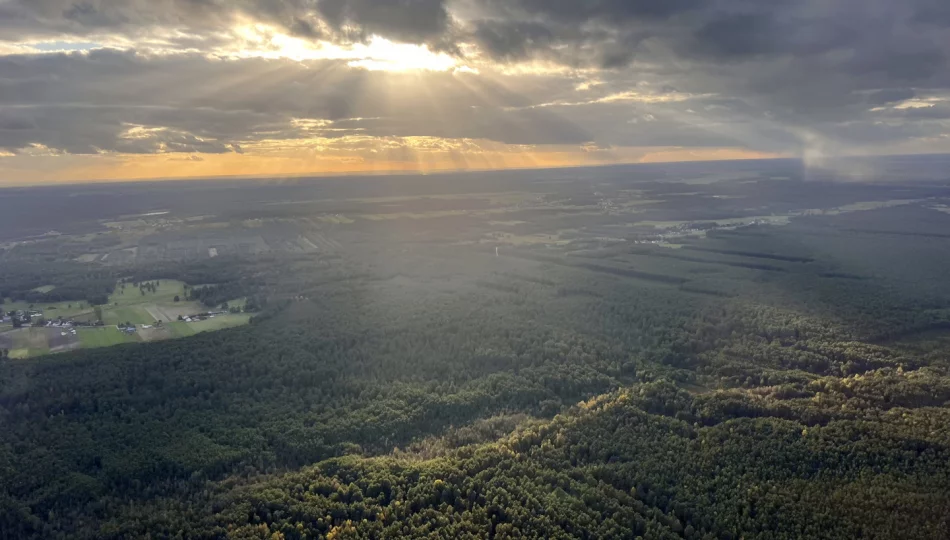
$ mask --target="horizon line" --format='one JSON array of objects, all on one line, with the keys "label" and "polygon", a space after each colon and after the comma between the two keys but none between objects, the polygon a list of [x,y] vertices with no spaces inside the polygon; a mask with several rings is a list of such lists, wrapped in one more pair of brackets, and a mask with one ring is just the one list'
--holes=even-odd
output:
[{"label": "horizon line", "polygon": [[[527,167],[457,169],[443,169],[431,171],[374,170],[324,173],[317,172],[280,174],[195,176],[83,180],[68,180],[40,183],[9,183],[0,182],[0,189],[49,188],[68,186],[97,186],[105,184],[116,184],[121,185],[178,182],[210,182],[241,181],[292,180],[310,180],[356,178],[375,178],[443,175],[448,176],[481,173],[502,173],[508,171],[520,172],[589,169],[604,169],[616,167],[624,167],[687,164],[711,164],[737,162],[797,161],[804,162],[809,158],[801,156],[786,156],[784,157],[750,157],[746,158],[635,162],[605,163],[600,164]],[[828,161],[852,159],[881,159],[885,158],[950,156],[950,152],[866,155],[846,155],[826,157],[821,160]]]}]

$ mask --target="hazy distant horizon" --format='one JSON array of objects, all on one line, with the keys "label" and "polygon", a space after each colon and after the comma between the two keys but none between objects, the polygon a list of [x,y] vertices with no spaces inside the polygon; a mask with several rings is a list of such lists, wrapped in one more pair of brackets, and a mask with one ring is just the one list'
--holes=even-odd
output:
[{"label": "hazy distant horizon", "polygon": [[288,180],[397,177],[428,176],[449,176],[485,173],[492,174],[510,172],[592,170],[631,167],[644,167],[669,165],[712,164],[725,164],[733,162],[749,163],[754,162],[800,162],[806,168],[810,167],[821,170],[835,170],[835,165],[848,162],[864,162],[876,160],[892,160],[904,158],[945,159],[950,160],[950,153],[922,153],[918,154],[886,154],[877,156],[857,155],[832,157],[809,165],[805,158],[788,156],[761,158],[694,160],[567,165],[560,166],[476,169],[449,169],[429,171],[378,171],[360,170],[348,172],[321,172],[279,174],[196,176],[99,179],[70,179],[52,182],[12,182],[0,178],[0,189],[8,188],[74,186],[108,184],[142,184],[168,182],[206,182]]}]

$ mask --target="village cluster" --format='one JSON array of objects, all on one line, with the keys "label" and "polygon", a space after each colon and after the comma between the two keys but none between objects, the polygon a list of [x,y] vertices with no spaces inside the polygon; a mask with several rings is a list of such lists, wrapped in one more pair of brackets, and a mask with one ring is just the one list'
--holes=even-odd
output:
[{"label": "village cluster", "polygon": [[32,309],[16,310],[3,313],[0,319],[0,324],[12,324],[15,328],[27,326],[38,327],[48,327],[70,329],[77,327],[84,327],[103,326],[102,321],[81,321],[59,317],[56,319],[46,319],[43,311]]},{"label": "village cluster", "polygon": [[[78,320],[62,317],[54,319],[46,319],[42,311],[33,309],[5,311],[0,318],[0,324],[11,324],[14,328],[25,327],[41,327],[61,329],[61,336],[78,334],[75,329],[85,327],[104,327],[105,325],[102,320],[88,321]],[[143,329],[160,328],[165,324],[162,320],[158,320],[151,324],[143,324],[139,325],[129,322],[120,323],[115,325],[116,329],[129,334],[135,333],[139,327]],[[188,323],[198,322],[214,318],[219,315],[228,314],[230,311],[210,311],[191,315],[179,315],[178,320]]]}]

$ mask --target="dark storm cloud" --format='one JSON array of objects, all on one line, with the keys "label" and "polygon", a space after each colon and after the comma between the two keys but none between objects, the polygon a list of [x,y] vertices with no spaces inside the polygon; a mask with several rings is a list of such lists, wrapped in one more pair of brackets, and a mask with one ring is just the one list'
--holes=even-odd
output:
[{"label": "dark storm cloud", "polygon": [[915,16],[918,21],[925,24],[942,25],[946,26],[950,24],[950,4],[943,0],[920,0]]},{"label": "dark storm cloud", "polygon": [[30,117],[11,110],[0,110],[0,131],[22,131],[31,130],[36,128],[36,124]]},{"label": "dark storm cloud", "polygon": [[[592,44],[600,40],[610,41],[629,33],[647,33],[682,54],[724,58],[790,54],[820,54],[836,48],[888,43],[888,38],[900,34],[901,40],[921,42],[938,36],[920,35],[924,28],[913,29],[917,24],[934,28],[950,24],[950,8],[941,0],[909,0],[903,3],[884,0],[793,0],[782,2],[750,2],[746,0],[677,0],[660,2],[649,0],[555,1],[541,0],[468,0],[475,27],[503,22],[515,29],[521,22],[530,21],[537,33],[543,28],[565,43]],[[513,47],[520,48],[524,44],[511,42]]]},{"label": "dark storm cloud", "polygon": [[628,64],[634,59],[643,39],[654,34],[655,29],[667,26],[674,27],[672,20],[701,8],[705,0],[675,0],[667,1],[637,0],[601,0],[581,1],[559,0],[471,0],[468,4],[473,17],[469,23],[472,38],[488,53],[501,60],[535,58],[581,67],[586,66],[616,68]]},{"label": "dark storm cloud", "polygon": [[[117,31],[135,37],[135,32],[144,28],[182,28],[197,32],[206,32],[226,29],[239,17],[280,26],[292,34],[304,37],[347,39],[373,34],[406,41],[428,41],[444,33],[450,21],[442,0],[168,0],[10,0],[0,5],[0,26],[3,30],[3,40],[39,36],[53,36],[65,33],[79,35]],[[333,35],[324,35],[323,26],[327,26]]]},{"label": "dark storm cloud", "polygon": [[556,42],[555,32],[545,25],[529,21],[510,21],[488,20],[479,23],[475,29],[474,35],[486,53],[497,59],[505,61],[517,61],[527,59],[536,51],[547,47]]},{"label": "dark storm cloud", "polygon": [[705,4],[704,0],[573,0],[484,0],[480,3],[486,10],[512,17],[522,16],[539,17],[562,23],[573,24],[581,24],[595,21],[615,25],[646,19],[653,21],[698,8]]},{"label": "dark storm cloud", "polygon": [[443,0],[321,0],[316,5],[316,9],[323,18],[336,28],[340,28],[345,24],[354,24],[362,28],[365,32],[378,34],[400,40],[414,42],[424,42],[439,35],[445,31],[448,25],[449,19]]},{"label": "dark storm cloud", "polygon": [[[749,148],[792,153],[833,140],[837,148],[900,141],[894,137],[937,138],[950,131],[935,109],[892,113],[892,118],[907,123],[899,130],[879,122],[881,113],[870,113],[870,109],[911,99],[921,90],[950,94],[950,10],[942,0],[789,0],[777,3],[740,0],[686,0],[671,2],[621,1],[465,0],[469,39],[479,44],[482,53],[503,62],[539,60],[594,71],[604,93],[627,91],[636,81],[673,85],[684,93],[708,96],[687,104],[651,104],[655,121],[631,125],[601,112],[625,106],[600,104],[579,120],[601,139],[648,145],[651,133],[656,144],[667,144],[681,136],[682,144],[739,144]],[[731,99],[730,106],[706,108],[702,101]],[[563,113],[571,119],[577,111]]]},{"label": "dark storm cloud", "polygon": [[870,105],[881,105],[908,100],[915,97],[916,93],[913,89],[907,88],[892,88],[889,89],[873,91],[867,95],[866,102]]}]

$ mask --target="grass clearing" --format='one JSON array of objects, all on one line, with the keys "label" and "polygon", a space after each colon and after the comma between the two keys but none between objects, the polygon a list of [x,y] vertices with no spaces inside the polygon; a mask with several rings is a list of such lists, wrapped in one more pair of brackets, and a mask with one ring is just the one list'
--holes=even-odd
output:
[{"label": "grass clearing", "polygon": [[144,306],[119,306],[121,307],[103,308],[103,322],[107,325],[115,325],[128,322],[134,324],[153,324],[155,320]]},{"label": "grass clearing", "polygon": [[170,323],[167,326],[176,337],[185,337],[199,333],[204,332],[220,330],[244,325],[249,323],[251,314],[231,314],[219,315],[202,321],[188,322],[178,321]]},{"label": "grass clearing", "polygon": [[127,334],[112,326],[97,328],[81,328],[77,330],[78,335],[83,348],[90,348],[105,347],[125,343],[132,343],[140,341],[136,334]]},{"label": "grass clearing", "polygon": [[186,337],[196,334],[196,330],[191,325],[194,323],[188,323],[181,321],[175,321],[166,325],[173,337]]},{"label": "grass clearing", "polygon": [[224,329],[242,325],[248,324],[251,316],[250,314],[226,314],[224,315],[218,315],[213,318],[208,319],[191,323],[187,323],[194,329],[196,333],[208,331],[212,331]]},{"label": "grass clearing", "polygon": [[150,328],[138,327],[136,334],[140,341],[148,342],[155,341],[160,341],[172,338],[177,337],[164,323],[162,326],[151,326]]},{"label": "grass clearing", "polygon": [[247,303],[247,297],[238,299],[230,300],[226,302],[229,308],[239,308],[243,310]]},{"label": "grass clearing", "polygon": [[170,304],[151,304],[142,306],[151,316],[154,321],[160,320],[164,322],[175,321],[180,316],[186,316],[206,311],[209,309],[197,302],[192,302],[181,302]]},{"label": "grass clearing", "polygon": [[161,303],[165,302],[172,303],[176,295],[181,299],[185,298],[185,283],[173,280],[156,280],[150,283],[158,283],[155,293],[147,290],[142,291],[131,283],[118,284],[115,291],[109,298],[109,303],[114,306],[135,305],[149,303]]},{"label": "grass clearing", "polygon": [[9,349],[9,356],[12,358],[27,358],[47,354],[50,350],[47,329],[43,328],[22,328],[2,333],[3,347]]},{"label": "grass clearing", "polygon": [[[145,324],[150,325],[160,320],[164,322],[173,321],[180,315],[184,316],[208,310],[196,302],[186,301],[185,283],[173,280],[156,280],[149,283],[157,284],[155,292],[135,286],[131,283],[119,283],[114,293],[109,297],[109,305],[102,307],[103,321],[107,326],[128,322],[139,325]],[[177,296],[179,301],[175,302]]]},{"label": "grass clearing", "polygon": [[49,348],[19,348],[17,349],[10,349],[9,357],[15,359],[25,359],[43,355],[49,353]]}]

